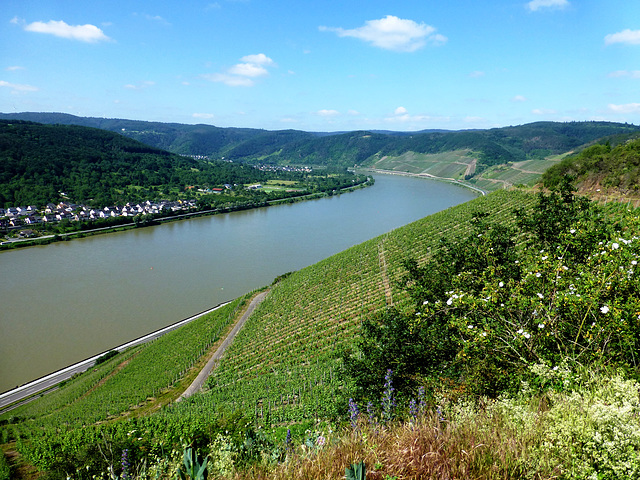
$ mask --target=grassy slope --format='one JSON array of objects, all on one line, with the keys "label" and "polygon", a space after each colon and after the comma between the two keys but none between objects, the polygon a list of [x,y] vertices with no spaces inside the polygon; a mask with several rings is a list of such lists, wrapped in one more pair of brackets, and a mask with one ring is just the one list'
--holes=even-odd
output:
[{"label": "grassy slope", "polygon": [[403,273],[402,261],[410,256],[423,261],[442,236],[456,238],[466,232],[473,214],[479,210],[492,212],[498,221],[511,222],[515,206],[531,204],[533,197],[518,191],[500,191],[428,217],[368,241],[293,274],[276,286],[247,323],[211,378],[212,391],[207,395],[214,397],[217,404],[244,401],[246,406],[277,401],[283,395],[298,395],[300,389],[306,389],[309,408],[323,410],[322,398],[330,394],[334,361],[332,356],[342,344],[352,341],[363,318],[392,304],[400,308],[409,306],[406,294],[396,285]]}]

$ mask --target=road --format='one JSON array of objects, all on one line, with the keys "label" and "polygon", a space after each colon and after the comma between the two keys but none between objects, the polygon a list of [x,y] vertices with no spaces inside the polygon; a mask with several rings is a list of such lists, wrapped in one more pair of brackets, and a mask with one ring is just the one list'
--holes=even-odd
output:
[{"label": "road", "polygon": [[[0,394],[0,413],[3,413],[20,404],[25,403],[29,401],[29,397],[43,391],[55,386],[61,382],[70,378],[74,375],[85,371],[92,367],[97,359],[106,353],[106,351],[96,355],[16,388]],[[226,302],[217,306],[190,317],[119,346],[110,350],[122,351],[130,347],[151,341],[170,331],[171,331],[219,308],[230,302]]]}]

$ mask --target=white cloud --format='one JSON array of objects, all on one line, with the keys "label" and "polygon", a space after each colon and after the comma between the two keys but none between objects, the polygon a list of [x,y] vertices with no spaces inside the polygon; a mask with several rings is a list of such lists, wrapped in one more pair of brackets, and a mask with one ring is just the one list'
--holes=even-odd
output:
[{"label": "white cloud", "polygon": [[318,115],[325,117],[332,117],[340,115],[340,112],[336,110],[328,109],[322,109],[317,112]]},{"label": "white cloud", "polygon": [[274,66],[275,62],[270,58],[261,52],[260,54],[248,55],[245,56],[240,59],[240,61],[258,65],[269,66]]},{"label": "white cloud", "polygon": [[236,75],[246,77],[258,77],[268,75],[268,71],[262,66],[257,64],[251,63],[239,63],[229,68],[228,73],[232,75]]},{"label": "white cloud", "polygon": [[30,92],[34,92],[39,90],[38,88],[30,85],[22,84],[16,84],[4,81],[0,81],[0,87],[3,87],[11,89],[11,93],[14,94]]},{"label": "white cloud", "polygon": [[353,116],[357,116],[361,114],[360,112],[356,110],[351,109],[349,110],[348,110],[347,114]]},{"label": "white cloud", "polygon": [[604,41],[605,41],[605,45],[609,45],[617,43],[627,44],[632,45],[636,45],[640,44],[640,30],[633,30],[627,29],[620,32],[615,33],[606,35]]},{"label": "white cloud", "polygon": [[[57,21],[51,20],[47,23],[39,21],[24,25],[24,30],[31,32],[50,34],[58,37],[81,41],[89,43],[95,43],[101,41],[107,41],[111,40],[102,30],[94,25],[89,24],[81,25],[70,25],[62,21]],[[14,18],[11,23],[20,23],[20,19]]]},{"label": "white cloud", "polygon": [[406,108],[401,106],[399,106],[394,110],[394,114],[397,115],[402,115],[407,113],[408,112]]},{"label": "white cloud", "polygon": [[4,70],[9,71],[15,71],[24,70],[25,68],[26,67],[18,66],[9,66]]},{"label": "white cloud", "polygon": [[629,114],[630,113],[640,113],[640,103],[630,103],[628,104],[623,104],[619,105],[611,104],[608,105],[609,110],[615,113]]},{"label": "white cloud", "polygon": [[202,77],[213,82],[223,83],[229,86],[253,86],[255,83],[253,79],[258,77],[267,76],[269,72],[266,67],[272,67],[276,65],[274,61],[263,53],[245,56],[240,59],[242,63],[239,63],[229,68],[224,72],[220,73],[208,74],[202,75]]},{"label": "white cloud", "polygon": [[516,95],[510,100],[513,102],[526,102],[527,100],[527,98],[521,95]]},{"label": "white cloud", "polygon": [[629,71],[625,70],[620,70],[618,71],[610,72],[608,76],[612,78],[621,78],[625,77],[632,78],[640,78],[640,70]]},{"label": "white cloud", "polygon": [[469,74],[469,77],[473,78],[477,78],[482,77],[485,75],[485,72],[481,71],[474,71]]},{"label": "white cloud", "polygon": [[193,113],[192,116],[193,118],[202,119],[212,119],[216,116],[214,114],[206,113]]},{"label": "white cloud", "polygon": [[377,47],[393,51],[412,52],[424,47],[428,43],[436,45],[444,44],[447,40],[445,36],[436,33],[436,29],[432,26],[406,19],[401,19],[395,16],[389,15],[381,19],[366,21],[363,26],[353,29],[336,28],[320,26],[318,30],[335,32],[340,37],[351,37],[360,39]]},{"label": "white cloud", "polygon": [[548,8],[552,8],[559,9],[566,8],[569,4],[568,0],[532,0],[525,5],[531,11],[537,11],[541,9]]}]

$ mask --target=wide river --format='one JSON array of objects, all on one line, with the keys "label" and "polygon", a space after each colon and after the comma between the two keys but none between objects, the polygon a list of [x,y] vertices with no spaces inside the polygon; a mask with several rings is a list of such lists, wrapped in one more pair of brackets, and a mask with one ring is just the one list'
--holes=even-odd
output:
[{"label": "wide river", "polygon": [[0,252],[0,393],[106,350],[270,283],[278,275],[305,267],[354,245],[433,213],[475,198],[477,194],[469,190],[439,181],[401,176],[375,174],[375,186],[333,197],[182,221],[146,228],[35,247]]}]

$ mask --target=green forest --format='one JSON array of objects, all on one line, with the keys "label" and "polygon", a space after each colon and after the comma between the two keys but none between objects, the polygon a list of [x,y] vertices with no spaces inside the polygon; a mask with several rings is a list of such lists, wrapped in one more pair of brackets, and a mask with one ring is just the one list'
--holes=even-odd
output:
[{"label": "green forest", "polygon": [[[244,185],[278,179],[292,182],[306,193],[329,191],[353,184],[355,176],[340,168],[332,168],[314,172],[257,169],[252,165],[218,160],[212,161],[173,154],[106,130],[78,126],[48,125],[27,122],[2,120],[0,124],[0,207],[35,205],[41,208],[48,203],[65,201],[99,207],[148,200],[184,198],[195,194],[200,186],[205,189],[237,184],[242,192]],[[207,204],[221,200],[211,198]],[[251,196],[244,190],[241,196]]]}]

